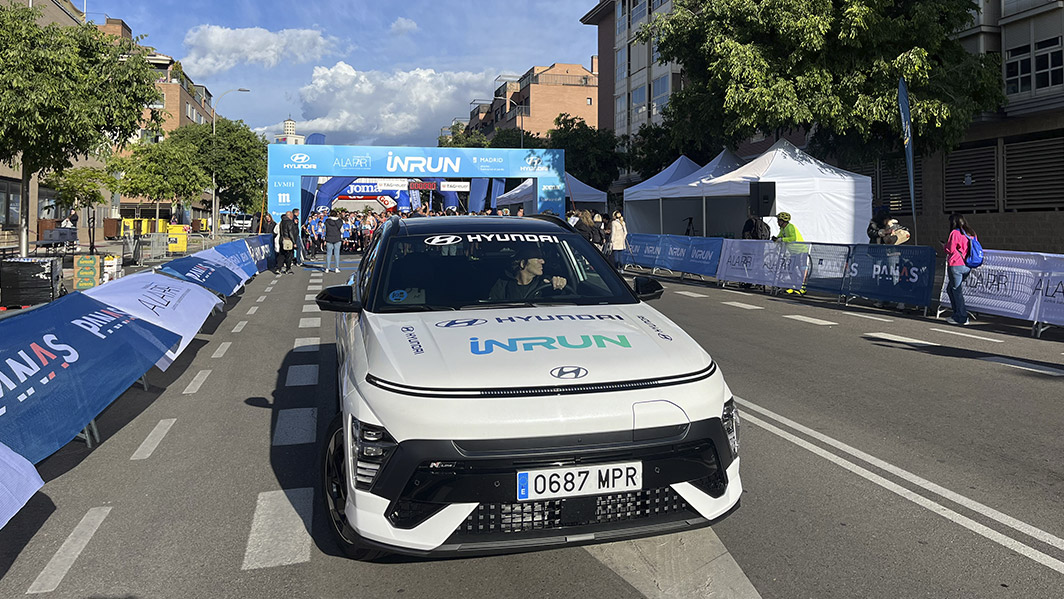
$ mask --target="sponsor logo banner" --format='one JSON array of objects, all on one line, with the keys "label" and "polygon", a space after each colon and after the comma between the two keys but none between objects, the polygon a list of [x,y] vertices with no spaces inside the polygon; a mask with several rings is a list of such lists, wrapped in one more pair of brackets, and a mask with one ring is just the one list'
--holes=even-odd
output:
[{"label": "sponsor logo banner", "polygon": [[809,268],[809,255],[810,243],[781,243],[757,240],[742,240],[724,239],[718,269],[717,278],[727,281],[750,283],[782,288],[798,289],[802,287]]},{"label": "sponsor logo banner", "polygon": [[924,246],[884,245],[863,245],[852,245],[851,257],[846,274],[845,288],[847,294],[876,300],[898,302],[915,305],[928,306],[931,300],[935,270],[935,254],[932,248]]},{"label": "sponsor logo banner", "polygon": [[470,182],[460,182],[444,181],[440,183],[440,191],[447,192],[470,192]]},{"label": "sponsor logo banner", "polygon": [[[1036,322],[1064,325],[1064,255],[986,250],[983,265],[971,271],[963,285],[963,290],[966,307],[970,310]],[[946,289],[949,280],[945,277],[939,298],[944,308],[950,305]]]}]

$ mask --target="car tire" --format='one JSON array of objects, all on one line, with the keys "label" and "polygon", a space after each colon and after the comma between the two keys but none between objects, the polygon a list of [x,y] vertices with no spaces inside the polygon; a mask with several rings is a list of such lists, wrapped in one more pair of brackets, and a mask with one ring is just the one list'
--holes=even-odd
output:
[{"label": "car tire", "polygon": [[342,411],[331,422],[322,446],[321,456],[322,492],[324,506],[331,530],[339,548],[347,557],[361,561],[371,561],[383,556],[385,552],[367,546],[348,524],[344,509],[347,497],[347,472],[345,442],[343,426],[344,419]]}]

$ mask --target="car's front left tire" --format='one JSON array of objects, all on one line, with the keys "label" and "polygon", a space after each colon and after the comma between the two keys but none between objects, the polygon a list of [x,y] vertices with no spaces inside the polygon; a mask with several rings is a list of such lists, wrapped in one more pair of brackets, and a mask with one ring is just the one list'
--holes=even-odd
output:
[{"label": "car's front left tire", "polygon": [[330,527],[339,547],[347,557],[362,561],[370,561],[385,555],[385,552],[367,546],[348,523],[345,511],[348,491],[348,479],[346,459],[346,444],[343,427],[344,417],[341,411],[330,424],[321,451],[322,494],[324,507],[330,523]]}]

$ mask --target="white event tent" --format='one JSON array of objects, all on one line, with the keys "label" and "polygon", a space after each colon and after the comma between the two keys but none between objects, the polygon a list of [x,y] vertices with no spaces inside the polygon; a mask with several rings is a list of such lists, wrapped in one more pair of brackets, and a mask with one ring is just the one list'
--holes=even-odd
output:
[{"label": "white event tent", "polygon": [[[713,231],[708,235],[704,234],[713,223],[707,221],[702,188],[708,182],[741,166],[742,161],[729,151],[725,149],[706,165],[690,174],[659,186],[651,192],[643,192],[625,196],[625,218],[631,232],[653,234],[682,234],[686,232],[688,223],[699,222],[704,236],[724,236],[727,231]],[[745,201],[740,208],[740,228],[746,217]]]},{"label": "white event tent", "polygon": [[[792,221],[807,241],[826,243],[852,244],[866,242],[865,226],[871,214],[872,195],[870,178],[829,165],[803,152],[785,140],[781,140],[760,156],[744,166],[710,180],[701,186],[701,193],[711,205],[709,198],[719,199],[728,198],[750,200],[751,183],[775,183],[775,212],[789,212],[792,216]],[[774,235],[777,231],[775,219],[768,219]]]},{"label": "white event tent", "polygon": [[[584,183],[566,172],[566,201],[582,204],[586,207],[590,204],[595,204],[599,212],[604,211],[607,203],[607,196],[606,192],[598,190]],[[536,204],[536,185],[534,179],[529,178],[511,191],[497,197],[496,205],[500,207],[522,204],[526,214],[534,214]]]}]

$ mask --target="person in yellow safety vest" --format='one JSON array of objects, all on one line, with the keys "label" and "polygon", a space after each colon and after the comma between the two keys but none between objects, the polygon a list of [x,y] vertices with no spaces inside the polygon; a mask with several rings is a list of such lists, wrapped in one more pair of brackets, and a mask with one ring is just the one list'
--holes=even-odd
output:
[{"label": "person in yellow safety vest", "polygon": [[792,222],[791,224],[791,215],[786,212],[782,212],[777,215],[777,222],[780,232],[778,236],[772,239],[782,242],[798,242],[805,240]]}]

